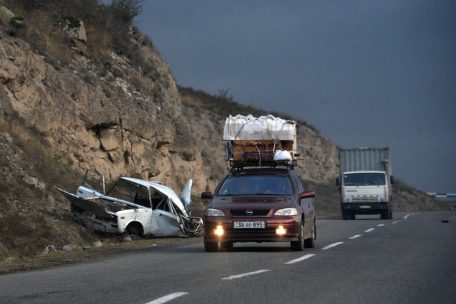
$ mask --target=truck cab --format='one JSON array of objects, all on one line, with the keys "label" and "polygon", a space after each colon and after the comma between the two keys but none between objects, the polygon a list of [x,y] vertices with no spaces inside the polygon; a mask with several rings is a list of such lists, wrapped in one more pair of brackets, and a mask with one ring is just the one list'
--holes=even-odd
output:
[{"label": "truck cab", "polygon": [[392,218],[391,196],[391,181],[385,171],[352,171],[350,172],[344,172],[341,177],[340,185],[341,193],[341,209],[343,219],[354,219],[356,214],[373,214],[380,213],[382,219],[388,219]]},{"label": "truck cab", "polygon": [[345,220],[354,219],[356,214],[380,214],[382,219],[392,219],[392,186],[393,182],[391,157],[390,148],[368,148],[339,149],[339,156],[340,174],[336,181],[340,191],[340,201],[342,218]]}]

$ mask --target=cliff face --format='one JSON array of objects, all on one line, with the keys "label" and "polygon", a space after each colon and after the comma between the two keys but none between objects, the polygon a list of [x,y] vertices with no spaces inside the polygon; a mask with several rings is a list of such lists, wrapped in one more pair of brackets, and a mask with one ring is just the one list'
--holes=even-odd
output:
[{"label": "cliff face", "polygon": [[157,150],[164,154],[167,146],[174,141],[176,120],[182,110],[176,86],[167,66],[158,55],[150,52],[148,58],[155,63],[157,79],[142,76],[140,70],[131,68],[126,59],[113,54],[112,59],[101,68],[94,65],[86,57],[75,54],[69,65],[64,67],[54,66],[47,62],[45,58],[34,53],[25,42],[2,35],[0,42],[1,81],[2,111],[4,116],[18,118],[41,135],[43,141],[47,142],[55,150],[64,153],[72,162],[72,168],[81,171],[88,169],[96,169],[110,177],[115,177],[121,174],[136,173],[144,177],[158,176],[165,165],[158,162]]},{"label": "cliff face", "polygon": [[[183,104],[175,82],[167,66],[156,52],[145,47],[144,52],[155,68],[155,77],[143,74],[139,68],[132,67],[125,58],[112,54],[111,60],[102,67],[94,65],[88,58],[76,53],[68,66],[56,66],[49,63],[46,58],[33,52],[29,45],[21,40],[2,35],[0,41],[0,62],[2,69],[0,73],[2,113],[5,120],[18,119],[41,135],[40,140],[48,144],[51,152],[57,152],[66,156],[71,164],[71,168],[81,173],[88,169],[100,172],[110,179],[123,175],[134,175],[146,179],[153,178],[178,187],[190,177],[196,178],[196,191],[205,189],[214,185],[212,165],[220,170],[224,169],[222,134],[225,116],[193,106],[188,102]],[[300,164],[305,178],[318,182],[324,182],[335,176],[336,160],[336,146],[310,128],[300,124],[298,129],[299,139],[299,149],[303,151],[304,161]],[[183,98],[193,99],[196,104],[199,97],[188,94]]]}]

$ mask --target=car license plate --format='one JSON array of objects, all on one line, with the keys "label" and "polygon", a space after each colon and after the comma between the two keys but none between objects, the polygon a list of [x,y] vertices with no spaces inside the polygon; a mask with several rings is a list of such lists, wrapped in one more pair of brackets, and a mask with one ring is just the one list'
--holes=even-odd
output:
[{"label": "car license plate", "polygon": [[265,227],[265,222],[263,221],[235,221],[234,224],[234,228],[237,229],[264,229]]},{"label": "car license plate", "polygon": [[372,207],[368,205],[363,205],[359,207],[361,208],[359,209],[368,209]]}]

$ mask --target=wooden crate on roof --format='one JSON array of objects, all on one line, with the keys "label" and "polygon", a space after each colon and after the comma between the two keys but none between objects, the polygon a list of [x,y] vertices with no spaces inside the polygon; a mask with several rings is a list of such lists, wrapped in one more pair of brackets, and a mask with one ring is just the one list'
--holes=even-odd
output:
[{"label": "wooden crate on roof", "polygon": [[232,159],[238,161],[247,160],[245,161],[254,160],[273,160],[273,156],[275,151],[280,150],[286,150],[290,152],[292,156],[294,155],[293,151],[294,151],[294,141],[278,140],[258,140],[254,141],[248,140],[233,140],[232,155]]}]

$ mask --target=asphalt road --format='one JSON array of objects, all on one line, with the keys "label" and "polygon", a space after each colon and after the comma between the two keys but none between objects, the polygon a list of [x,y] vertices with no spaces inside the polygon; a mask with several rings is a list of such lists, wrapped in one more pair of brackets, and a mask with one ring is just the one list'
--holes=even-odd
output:
[{"label": "asphalt road", "polygon": [[393,220],[383,220],[367,217],[353,221],[323,220],[317,222],[318,236],[316,248],[298,252],[290,251],[288,243],[236,244],[233,252],[204,253],[202,238],[176,240],[174,245],[152,247],[130,254],[106,259],[102,261],[33,272],[0,275],[0,303],[164,303],[370,303],[456,303],[456,212],[441,213],[425,213],[395,214]]}]

